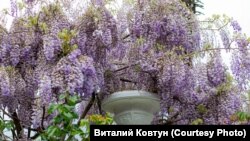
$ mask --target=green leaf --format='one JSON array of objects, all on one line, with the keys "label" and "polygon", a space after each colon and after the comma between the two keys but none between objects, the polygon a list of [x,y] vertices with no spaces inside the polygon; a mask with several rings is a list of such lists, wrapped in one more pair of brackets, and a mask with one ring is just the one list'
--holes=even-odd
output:
[{"label": "green leaf", "polygon": [[83,118],[80,122],[80,127],[84,127],[89,125],[89,124],[88,120],[84,119]]},{"label": "green leaf", "polygon": [[5,125],[5,126],[8,131],[12,129],[13,129],[14,126],[13,121],[8,121]]},{"label": "green leaf", "polygon": [[207,108],[203,105],[201,104],[197,106],[197,109],[199,113],[204,114],[207,112]]},{"label": "green leaf", "polygon": [[212,45],[210,43],[206,43],[203,48],[205,49],[203,50],[208,50],[212,48]]},{"label": "green leaf", "polygon": [[69,120],[73,118],[73,115],[70,113],[63,113],[63,115],[67,117]]},{"label": "green leaf", "polygon": [[59,96],[59,100],[62,100],[66,98],[67,96],[67,94],[62,94]]},{"label": "green leaf", "polygon": [[55,124],[59,124],[63,122],[63,118],[60,116],[56,116],[53,120],[53,121]]},{"label": "green leaf", "polygon": [[83,132],[79,129],[75,129],[69,134],[73,136],[74,136],[82,133]]},{"label": "green leaf", "polygon": [[19,2],[17,3],[18,5],[19,10],[23,10],[21,9],[25,8],[25,4],[23,2]]},{"label": "green leaf", "polygon": [[[66,140],[67,140],[73,141],[75,135],[79,135],[84,140],[89,141],[89,136],[90,128],[88,119],[84,119],[80,121],[80,125],[74,123],[73,120],[78,119],[78,115],[74,111],[75,105],[76,105],[79,98],[78,96],[72,96],[66,93],[64,94],[59,96],[59,98],[63,101],[65,101],[65,103],[55,103],[50,105],[49,110],[48,108],[49,113],[53,113],[55,110],[57,114],[53,119],[50,127],[46,130],[39,136],[44,140],[50,140],[52,141],[61,139],[61,137],[67,136]],[[111,116],[107,115],[107,116],[96,115],[94,116],[93,116],[97,123],[102,124],[109,124],[109,122],[113,122]],[[1,123],[0,121],[0,125],[1,127]]]},{"label": "green leaf", "polygon": [[48,110],[48,114],[52,114],[57,108],[58,110],[58,106],[60,105],[52,104],[51,104]]},{"label": "green leaf", "polygon": [[5,125],[3,121],[1,119],[0,121],[0,132],[3,132],[4,128],[5,130]]},{"label": "green leaf", "polygon": [[242,121],[248,120],[248,119],[250,115],[248,113],[244,112],[238,112],[237,115],[239,120]]},{"label": "green leaf", "polygon": [[203,124],[203,120],[199,118],[195,120],[190,124],[193,125],[199,125]]},{"label": "green leaf", "polygon": [[48,31],[48,27],[46,23],[45,22],[41,22],[43,23],[40,23],[40,28],[43,30],[41,31],[47,32]]},{"label": "green leaf", "polygon": [[68,101],[70,105],[74,105],[77,104],[78,98],[77,96],[73,96],[69,97]]},{"label": "green leaf", "polygon": [[6,9],[3,9],[3,13],[6,15],[10,13],[9,12],[8,9],[4,8]]},{"label": "green leaf", "polygon": [[76,106],[65,105],[64,106],[67,110],[72,111],[75,107]]},{"label": "green leaf", "polygon": [[72,46],[72,50],[74,50],[78,48],[78,46],[79,45],[75,44]]},{"label": "green leaf", "polygon": [[250,114],[248,114],[246,118],[248,119],[246,120],[250,120]]},{"label": "green leaf", "polygon": [[57,127],[53,126],[52,126],[48,128],[48,134],[49,132],[48,136],[49,138],[55,136],[56,131],[58,130]]}]

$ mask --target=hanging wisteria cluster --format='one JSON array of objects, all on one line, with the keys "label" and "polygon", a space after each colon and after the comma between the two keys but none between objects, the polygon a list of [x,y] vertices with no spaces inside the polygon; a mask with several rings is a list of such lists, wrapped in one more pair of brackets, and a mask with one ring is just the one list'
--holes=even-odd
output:
[{"label": "hanging wisteria cluster", "polygon": [[[28,10],[23,14],[18,13],[17,3],[12,0],[11,15],[15,18],[9,31],[1,25],[0,32],[0,98],[1,110],[7,111],[12,118],[18,119],[21,128],[40,127],[49,123],[51,116],[43,116],[50,103],[59,101],[59,95],[66,92],[72,95],[78,95],[83,100],[87,100],[97,89],[102,98],[116,91],[132,89],[151,91],[161,97],[161,113],[167,114],[167,119],[163,124],[192,124],[199,120],[201,124],[233,124],[232,116],[238,111],[242,110],[243,94],[248,91],[248,83],[250,79],[249,46],[249,40],[244,35],[237,21],[228,19],[222,24],[217,16],[200,23],[190,9],[180,0],[145,0],[124,1],[123,6],[116,12],[110,11],[106,3],[99,0],[89,2],[87,8],[83,9],[83,15],[71,21],[65,13],[63,6],[60,2],[40,2],[35,0],[22,2]],[[232,52],[231,72],[223,63],[221,53],[223,49]],[[214,27],[219,27],[217,31],[221,37],[221,43],[215,43]],[[35,5],[41,6],[38,11]],[[228,31],[228,27],[232,29],[232,33]]]}]

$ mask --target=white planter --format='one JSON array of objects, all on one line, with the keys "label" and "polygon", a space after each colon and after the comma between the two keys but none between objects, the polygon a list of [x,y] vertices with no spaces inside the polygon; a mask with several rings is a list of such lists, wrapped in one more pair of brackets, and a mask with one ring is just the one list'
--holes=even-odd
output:
[{"label": "white planter", "polygon": [[154,113],[158,112],[160,109],[160,99],[156,95],[145,91],[131,90],[129,91],[122,91],[111,94],[110,96],[103,101],[102,106],[103,110],[114,114],[114,119],[117,124],[122,125],[128,125],[143,124],[141,125],[149,124],[153,121]]}]

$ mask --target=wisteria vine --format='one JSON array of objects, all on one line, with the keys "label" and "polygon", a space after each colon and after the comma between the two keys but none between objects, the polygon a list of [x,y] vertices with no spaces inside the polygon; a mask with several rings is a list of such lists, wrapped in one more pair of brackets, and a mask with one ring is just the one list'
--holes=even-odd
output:
[{"label": "wisteria vine", "polygon": [[[88,100],[96,90],[100,99],[114,92],[124,90],[145,90],[161,96],[161,113],[168,118],[160,123],[156,116],[154,123],[159,124],[195,124],[198,120],[200,124],[236,124],[232,118],[236,112],[241,111],[244,101],[243,94],[247,92],[250,78],[249,45],[250,40],[243,34],[240,25],[234,20],[227,17],[225,21],[216,15],[206,21],[199,22],[196,16],[181,0],[151,0],[147,1],[137,0],[123,3],[124,8],[118,8],[118,12],[114,13],[108,9],[108,3],[96,0],[89,3],[87,8],[83,9],[83,15],[73,20],[69,20],[63,6],[59,1],[53,2],[41,2],[34,0],[27,0],[22,2],[28,10],[23,14],[17,14],[19,10],[15,1],[11,1],[11,14],[14,18],[10,31],[1,25],[0,32],[0,100],[1,109],[8,113],[10,118],[18,119],[15,124],[18,128],[17,135],[21,138],[25,136],[21,131],[25,128],[35,128],[40,131],[49,124],[51,117],[44,115],[50,103],[61,102],[58,96],[62,93],[81,96],[81,102]],[[232,53],[231,69],[227,68],[223,61],[221,50],[226,50]],[[32,7],[39,5],[39,10]],[[216,33],[222,38],[218,39]],[[92,113],[97,112],[93,108]]]}]

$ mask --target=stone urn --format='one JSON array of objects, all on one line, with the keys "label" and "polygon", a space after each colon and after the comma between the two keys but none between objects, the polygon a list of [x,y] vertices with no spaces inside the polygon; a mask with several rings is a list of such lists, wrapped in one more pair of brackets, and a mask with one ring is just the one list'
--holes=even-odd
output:
[{"label": "stone urn", "polygon": [[102,107],[104,111],[109,112],[114,114],[114,118],[115,122],[119,125],[146,125],[151,124],[152,121],[155,113],[159,112],[160,108],[160,100],[158,96],[149,92],[138,90],[127,90],[125,91],[121,91],[113,93],[102,102]]}]

